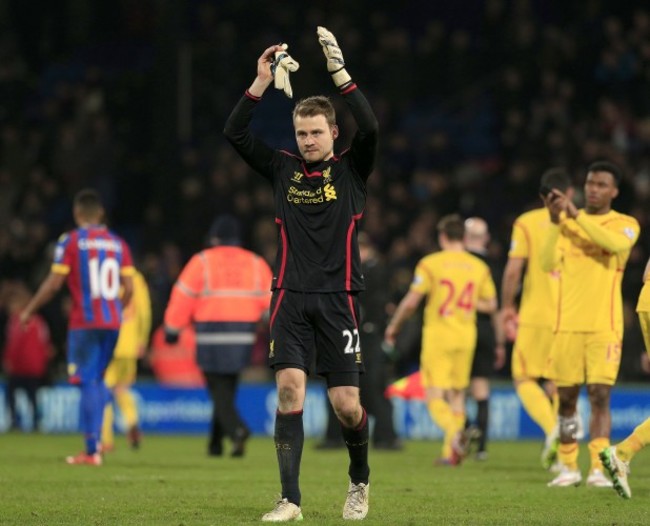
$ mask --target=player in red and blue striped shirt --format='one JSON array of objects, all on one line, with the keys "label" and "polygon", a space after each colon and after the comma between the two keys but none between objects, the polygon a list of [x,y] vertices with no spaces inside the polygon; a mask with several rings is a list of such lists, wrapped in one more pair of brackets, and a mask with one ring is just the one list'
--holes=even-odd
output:
[{"label": "player in red and blue striped shirt", "polygon": [[86,189],[79,192],[74,199],[73,211],[77,228],[61,236],[57,244],[50,273],[34,297],[21,314],[21,319],[24,323],[36,310],[49,301],[66,282],[72,298],[72,308],[69,323],[67,354],[69,381],[81,387],[81,421],[85,436],[86,450],[79,455],[65,458],[69,464],[82,464],[101,465],[102,459],[98,451],[104,406],[107,400],[107,392],[103,380],[104,372],[112,357],[122,319],[122,309],[129,301],[132,294],[132,276],[134,272],[130,251],[126,243],[103,225],[104,211],[99,195],[93,190]]}]

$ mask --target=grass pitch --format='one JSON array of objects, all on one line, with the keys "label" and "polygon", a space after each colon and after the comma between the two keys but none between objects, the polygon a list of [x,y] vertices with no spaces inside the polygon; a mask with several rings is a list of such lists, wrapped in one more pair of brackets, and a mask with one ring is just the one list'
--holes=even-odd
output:
[{"label": "grass pitch", "polygon": [[[0,434],[0,525],[149,525],[174,526],[255,524],[273,505],[280,488],[273,444],[271,438],[255,438],[250,441],[246,457],[240,459],[207,457],[205,437],[145,436],[141,451],[131,451],[119,436],[116,451],[106,455],[103,467],[64,465],[63,456],[80,451],[81,436]],[[650,525],[650,456],[642,451],[634,461],[631,479],[633,500],[622,500],[612,489],[576,488],[546,488],[550,476],[539,465],[540,444],[529,442],[495,442],[490,445],[490,459],[481,463],[470,458],[459,468],[432,466],[440,447],[438,442],[408,442],[403,452],[371,451],[371,483],[370,510],[365,525]],[[314,441],[306,441],[301,476],[303,524],[334,525],[349,524],[340,518],[347,485],[347,452],[314,450]],[[581,446],[581,464],[586,471],[588,456],[585,444]]]}]

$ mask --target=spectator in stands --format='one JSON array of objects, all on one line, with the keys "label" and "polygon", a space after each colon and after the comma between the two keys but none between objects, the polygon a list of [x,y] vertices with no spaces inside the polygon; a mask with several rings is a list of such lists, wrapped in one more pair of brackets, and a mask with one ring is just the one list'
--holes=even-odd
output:
[{"label": "spectator in stands", "polygon": [[7,377],[7,399],[11,421],[11,429],[19,429],[28,430],[28,421],[23,421],[19,415],[17,404],[17,390],[23,390],[27,396],[32,416],[32,430],[39,429],[42,416],[38,403],[37,395],[38,389],[47,383],[48,373],[48,364],[52,356],[52,347],[48,326],[40,315],[35,315],[22,327],[20,320],[20,312],[27,305],[31,298],[30,292],[22,282],[15,282],[8,293],[8,307],[9,317],[6,330],[6,338],[2,360],[3,369]]}]

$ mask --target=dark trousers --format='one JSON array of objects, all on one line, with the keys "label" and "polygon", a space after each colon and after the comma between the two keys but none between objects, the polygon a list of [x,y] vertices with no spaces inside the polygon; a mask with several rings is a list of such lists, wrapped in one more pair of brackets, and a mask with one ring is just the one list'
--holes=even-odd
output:
[{"label": "dark trousers", "polygon": [[43,384],[43,379],[36,377],[14,376],[9,376],[7,380],[7,398],[11,421],[11,427],[15,429],[22,427],[24,423],[19,421],[17,410],[17,399],[16,395],[18,389],[23,389],[25,392],[32,410],[33,418],[33,430],[37,429],[40,422],[41,416],[37,401],[37,391]]},{"label": "dark trousers", "polygon": [[213,409],[209,445],[211,452],[216,453],[221,452],[223,436],[227,436],[234,441],[241,436],[243,432],[247,433],[248,429],[236,409],[235,400],[239,379],[239,374],[223,374],[203,371],[207,384],[208,391],[213,404]]}]

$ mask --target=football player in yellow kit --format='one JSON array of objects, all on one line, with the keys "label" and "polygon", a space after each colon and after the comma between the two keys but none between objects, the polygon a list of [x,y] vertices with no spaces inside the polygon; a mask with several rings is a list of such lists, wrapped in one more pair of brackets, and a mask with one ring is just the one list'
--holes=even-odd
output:
[{"label": "football player in yellow kit", "polygon": [[[136,270],[133,279],[133,296],[131,302],[123,312],[123,319],[113,357],[105,373],[104,380],[107,387],[113,392],[113,397],[123,416],[127,431],[127,438],[131,447],[136,449],[140,446],[141,435],[136,401],[130,389],[135,382],[137,373],[137,361],[144,353],[148,344],[151,325],[151,308],[150,297],[147,284],[141,273]],[[112,404],[106,404],[102,429],[102,451],[111,451],[114,447],[114,435],[113,431],[114,415]]]},{"label": "football player in yellow kit", "polygon": [[[551,225],[548,210],[544,206],[522,213],[513,224],[508,260],[503,274],[501,296],[501,318],[503,325],[517,326],[511,361],[512,377],[517,394],[526,412],[544,431],[546,438],[541,460],[544,469],[550,469],[556,461],[558,444],[557,421],[557,410],[549,396],[555,394],[555,386],[549,381],[544,389],[539,382],[544,379],[548,358],[553,342],[553,334],[558,298],[559,274],[542,270],[539,254],[547,232]],[[562,168],[552,168],[543,173],[540,184],[540,193],[544,194],[546,189],[557,188],[571,198],[573,193],[570,177]],[[515,304],[523,274],[523,283],[518,311]]]},{"label": "football player in yellow kit", "polygon": [[[627,478],[630,470],[629,463],[636,454],[650,443],[650,418],[647,418],[643,423],[636,427],[632,434],[615,446],[608,447],[601,451],[599,456],[612,480],[614,488],[621,497],[631,499],[631,490]],[[650,357],[650,261],[649,259],[644,272],[644,284],[640,294],[636,308],[645,344],[646,351]]]},{"label": "football player in yellow kit", "polygon": [[425,256],[417,265],[409,291],[401,301],[385,331],[385,340],[393,345],[403,322],[414,313],[423,299],[427,298],[424,314],[420,368],[428,408],[432,418],[445,433],[441,459],[441,463],[456,465],[460,463],[465,454],[465,445],[462,439],[465,420],[465,391],[469,384],[471,367],[477,339],[476,310],[488,313],[495,312],[497,307],[496,291],[489,267],[479,258],[466,251],[463,243],[465,228],[463,219],[458,214],[442,217],[438,225],[438,238],[441,251]]},{"label": "football player in yellow kit", "polygon": [[577,419],[576,410],[578,397],[582,384],[586,384],[591,410],[589,429],[590,440],[589,445],[591,467],[586,485],[596,487],[611,487],[612,483],[604,476],[599,453],[608,446],[611,427],[610,403],[611,389],[616,380],[620,364],[623,332],[623,316],[621,280],[631,250],[639,235],[640,228],[636,219],[613,210],[610,205],[617,195],[621,176],[620,168],[610,162],[598,161],[589,166],[584,188],[586,201],[585,208],[578,210],[568,197],[558,189],[552,189],[545,198],[552,224],[547,233],[541,254],[542,270],[560,272],[559,297],[553,346],[549,359],[548,375],[557,385],[560,399],[559,418],[560,444],[558,450],[558,459],[563,465],[562,471],[548,485],[558,487],[577,486],[583,481],[578,465]]}]

